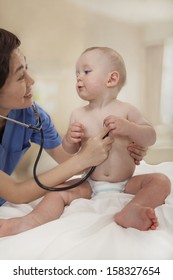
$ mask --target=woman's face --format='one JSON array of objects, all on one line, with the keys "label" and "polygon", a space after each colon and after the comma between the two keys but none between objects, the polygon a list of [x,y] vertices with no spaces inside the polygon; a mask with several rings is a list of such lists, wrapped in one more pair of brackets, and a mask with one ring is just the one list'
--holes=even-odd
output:
[{"label": "woman's face", "polygon": [[9,74],[7,79],[5,83],[1,89],[0,87],[0,114],[7,115],[10,111],[12,109],[21,109],[26,108],[32,105],[33,101],[32,86],[34,83],[34,81],[30,76],[27,71],[27,66],[25,58],[19,48],[17,48],[12,52],[9,65]]}]

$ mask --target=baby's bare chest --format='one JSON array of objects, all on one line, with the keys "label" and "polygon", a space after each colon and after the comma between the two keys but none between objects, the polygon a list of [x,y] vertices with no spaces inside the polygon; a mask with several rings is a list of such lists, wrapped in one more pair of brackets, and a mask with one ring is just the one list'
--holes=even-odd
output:
[{"label": "baby's bare chest", "polygon": [[104,122],[107,117],[111,115],[122,118],[127,118],[125,112],[112,110],[100,111],[88,112],[80,116],[79,120],[78,121],[84,125],[85,129],[85,138],[86,140],[91,137],[94,137],[104,126]]}]

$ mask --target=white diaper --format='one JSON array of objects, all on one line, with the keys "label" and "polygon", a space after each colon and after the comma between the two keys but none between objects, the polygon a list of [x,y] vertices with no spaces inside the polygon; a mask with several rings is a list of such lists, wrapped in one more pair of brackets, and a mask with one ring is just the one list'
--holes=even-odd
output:
[{"label": "white diaper", "polygon": [[89,178],[89,179],[86,180],[89,182],[89,183],[92,189],[93,193],[93,195],[95,195],[99,193],[106,192],[120,192],[118,193],[124,192],[126,184],[127,184],[128,180],[123,181],[119,182],[112,183],[112,182],[99,181],[95,181]]}]

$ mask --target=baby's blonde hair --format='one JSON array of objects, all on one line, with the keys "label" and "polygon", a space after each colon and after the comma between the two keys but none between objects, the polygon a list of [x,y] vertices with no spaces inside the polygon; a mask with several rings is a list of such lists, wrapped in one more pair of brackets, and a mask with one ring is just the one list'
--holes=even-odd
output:
[{"label": "baby's blonde hair", "polygon": [[113,71],[117,71],[119,74],[119,81],[117,86],[119,91],[120,91],[123,86],[125,85],[126,79],[126,69],[124,61],[122,57],[118,52],[111,48],[107,47],[89,47],[91,48],[87,48],[82,54],[83,54],[90,51],[95,50],[99,50],[103,52],[108,58],[110,61],[110,65],[112,66],[111,70]]}]

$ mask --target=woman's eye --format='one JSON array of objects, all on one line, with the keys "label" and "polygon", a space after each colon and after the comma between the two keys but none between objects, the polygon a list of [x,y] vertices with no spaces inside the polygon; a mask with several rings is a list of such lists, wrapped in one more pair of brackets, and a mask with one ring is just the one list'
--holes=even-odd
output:
[{"label": "woman's eye", "polygon": [[22,75],[18,78],[19,81],[24,79],[25,77],[26,76]]}]

